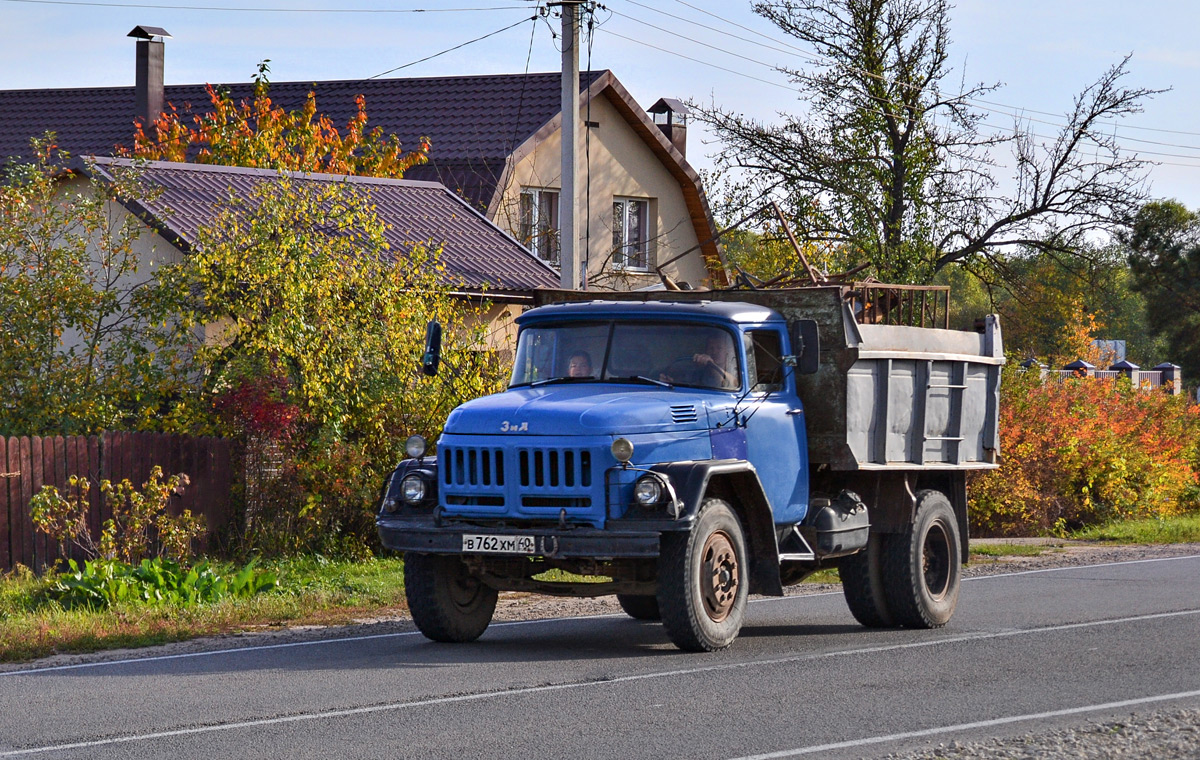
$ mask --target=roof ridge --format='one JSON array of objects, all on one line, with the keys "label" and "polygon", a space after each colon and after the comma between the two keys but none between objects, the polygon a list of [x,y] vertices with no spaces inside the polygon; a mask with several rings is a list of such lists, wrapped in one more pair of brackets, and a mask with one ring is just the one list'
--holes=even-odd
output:
[{"label": "roof ridge", "polygon": [[217,164],[204,164],[188,162],[148,161],[119,157],[93,156],[83,156],[101,166],[132,166],[136,163],[146,168],[193,172],[210,172],[258,177],[271,178],[283,175],[296,179],[318,181],[345,181],[354,184],[435,188],[448,191],[444,184],[434,181],[387,178],[363,175],[285,170]]},{"label": "roof ridge", "polygon": [[[413,77],[363,78],[271,81],[269,86],[293,86],[332,85],[373,82],[378,83],[404,81],[414,82],[427,81],[449,81],[514,78],[552,76],[556,78],[560,77],[560,72],[554,71],[545,72],[482,74]],[[99,85],[56,88],[39,87],[0,89],[0,93],[39,92],[85,92],[134,90],[135,85]],[[221,86],[234,85],[254,85],[252,81],[239,81],[230,82],[198,82],[167,84],[163,88],[168,91],[174,88],[202,88],[209,85]],[[612,70],[608,69],[594,69],[580,72],[581,79],[592,74],[597,78]]]}]

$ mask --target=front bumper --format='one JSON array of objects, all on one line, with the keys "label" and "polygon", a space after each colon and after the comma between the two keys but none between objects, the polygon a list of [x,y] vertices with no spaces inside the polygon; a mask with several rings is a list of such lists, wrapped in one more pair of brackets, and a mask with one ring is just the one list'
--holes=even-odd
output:
[{"label": "front bumper", "polygon": [[380,516],[376,522],[383,546],[396,551],[441,554],[463,554],[463,534],[534,537],[536,552],[532,555],[514,554],[506,556],[539,556],[550,558],[604,559],[617,558],[654,558],[658,556],[660,531],[656,529],[634,529],[623,527],[613,529],[615,520],[609,522],[610,529],[601,530],[586,526],[548,527],[495,527],[477,522],[466,523],[443,518],[439,527],[432,520],[398,516]]}]

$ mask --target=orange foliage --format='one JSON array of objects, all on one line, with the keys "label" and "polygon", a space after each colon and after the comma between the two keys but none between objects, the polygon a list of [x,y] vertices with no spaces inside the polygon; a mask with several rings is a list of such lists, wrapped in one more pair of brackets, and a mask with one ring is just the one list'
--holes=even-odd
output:
[{"label": "orange foliage", "polygon": [[394,178],[401,178],[408,167],[427,162],[430,145],[428,138],[421,138],[417,150],[405,152],[395,135],[384,135],[379,127],[368,130],[365,97],[356,96],[357,112],[341,132],[326,115],[318,115],[315,94],[310,91],[303,106],[290,112],[276,106],[269,95],[269,86],[265,79],[256,82],[254,99],[236,104],[228,93],[207,84],[206,89],[212,105],[209,112],[192,116],[194,126],[188,125],[173,104],[163,112],[147,132],[141,123],[136,123],[133,149],[119,148],[119,153],[127,157],[182,162],[191,159],[198,163]]},{"label": "orange foliage", "polygon": [[1081,299],[1075,298],[1071,301],[1072,306],[1058,338],[1059,366],[1080,359],[1090,363],[1101,369],[1106,368],[1116,361],[1116,354],[1109,350],[1104,350],[1093,344],[1104,325],[1096,319],[1095,314],[1087,310]]},{"label": "orange foliage", "polygon": [[1172,516],[1200,506],[1200,408],[1185,397],[1134,389],[1127,380],[1067,379],[1041,379],[1033,372],[1006,376],[1001,407],[1001,468],[974,476],[971,487],[971,515],[973,530],[986,535],[1022,535],[1056,532],[1115,519]]}]

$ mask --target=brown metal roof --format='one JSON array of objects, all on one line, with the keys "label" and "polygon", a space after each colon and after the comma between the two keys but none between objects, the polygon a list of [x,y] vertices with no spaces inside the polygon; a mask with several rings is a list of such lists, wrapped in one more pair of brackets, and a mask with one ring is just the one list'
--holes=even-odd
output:
[{"label": "brown metal roof", "polygon": [[[290,110],[302,105],[309,91],[315,92],[319,109],[341,127],[356,113],[355,96],[364,95],[371,126],[398,136],[404,145],[415,147],[421,135],[431,138],[431,162],[406,171],[406,180],[439,181],[468,200],[478,211],[492,210],[511,154],[526,155],[536,142],[561,128],[559,72],[547,73],[270,83],[270,94],[277,105]],[[112,154],[116,146],[131,144],[135,109],[133,87],[0,90],[0,159],[28,154],[30,137],[54,130],[59,147],[75,156]],[[580,72],[583,100],[604,94],[680,183],[696,236],[714,277],[723,280],[723,259],[699,176],[663,135],[610,70]],[[203,85],[174,85],[165,87],[165,100],[183,112],[189,106],[203,112],[210,103]],[[253,96],[251,83],[224,84],[236,102]]]},{"label": "brown metal roof", "polygon": [[[560,74],[554,73],[270,83],[270,94],[275,104],[289,110],[302,106],[309,91],[315,92],[319,109],[341,128],[357,113],[356,96],[364,95],[370,126],[398,136],[404,146],[416,147],[421,136],[432,138],[432,164],[411,169],[406,178],[440,181],[486,209],[508,154],[560,111]],[[114,154],[115,147],[132,145],[135,113],[134,87],[0,90],[0,158],[27,155],[30,138],[55,131],[59,147],[75,156]],[[211,105],[203,84],[165,86],[164,100],[182,112],[206,113]],[[236,102],[254,97],[251,83],[223,84]],[[582,72],[581,89],[606,72]]]},{"label": "brown metal roof", "polygon": [[[405,250],[416,244],[431,243],[443,245],[442,259],[449,277],[448,286],[472,292],[524,291],[558,285],[559,275],[440,183],[322,174],[292,174],[294,178],[308,182],[345,183],[369,193],[382,221],[388,226],[386,236],[394,256],[401,261]],[[141,162],[142,172],[140,181],[155,188],[154,198],[131,201],[126,204],[186,251],[195,244],[198,229],[217,217],[230,190],[244,199],[260,184],[277,180],[279,173],[272,170],[164,162]],[[94,171],[111,181],[115,168],[132,166],[131,160],[97,157]]]}]

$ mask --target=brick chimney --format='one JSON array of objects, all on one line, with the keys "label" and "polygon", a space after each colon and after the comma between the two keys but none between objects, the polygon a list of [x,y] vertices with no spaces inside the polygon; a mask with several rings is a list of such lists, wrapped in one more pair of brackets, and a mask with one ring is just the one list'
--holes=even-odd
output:
[{"label": "brick chimney", "polygon": [[162,28],[147,26],[136,26],[127,36],[137,38],[135,89],[135,115],[145,127],[155,122],[162,111],[164,103],[164,39],[172,36]]},{"label": "brick chimney", "polygon": [[680,100],[669,98],[660,98],[649,110],[655,123],[681,155],[686,156],[686,138],[687,130],[686,121],[691,112]]}]

